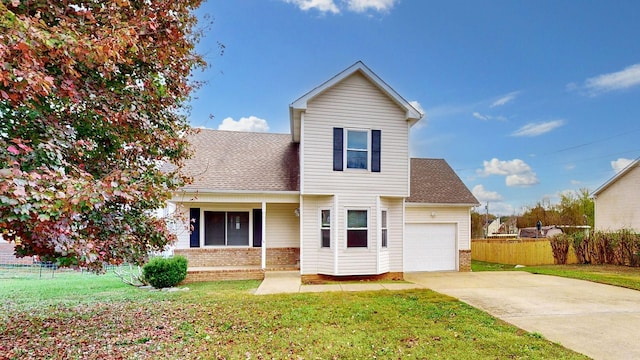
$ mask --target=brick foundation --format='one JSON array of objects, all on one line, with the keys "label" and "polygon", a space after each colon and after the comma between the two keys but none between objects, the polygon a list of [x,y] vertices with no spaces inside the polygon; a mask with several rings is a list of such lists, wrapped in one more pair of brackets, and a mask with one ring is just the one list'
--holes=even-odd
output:
[{"label": "brick foundation", "polygon": [[185,280],[180,283],[185,284],[198,282],[215,281],[242,280],[260,280],[264,279],[264,271],[260,269],[250,269],[246,270],[188,270],[187,276]]},{"label": "brick foundation", "polygon": [[319,274],[309,274],[301,276],[301,282],[304,284],[322,284],[327,282],[336,281],[388,281],[392,280],[395,281],[399,281],[403,280],[403,273],[399,272],[391,272],[377,275],[338,276]]},{"label": "brick foundation", "polygon": [[470,272],[471,270],[471,250],[459,250],[459,271],[462,272]]},{"label": "brick foundation", "polygon": [[[190,249],[175,249],[173,254],[184,256],[188,259],[188,267],[214,267],[261,266],[262,252],[262,248],[192,248]],[[300,253],[299,248],[267,248],[266,253],[267,266],[299,266]]]}]

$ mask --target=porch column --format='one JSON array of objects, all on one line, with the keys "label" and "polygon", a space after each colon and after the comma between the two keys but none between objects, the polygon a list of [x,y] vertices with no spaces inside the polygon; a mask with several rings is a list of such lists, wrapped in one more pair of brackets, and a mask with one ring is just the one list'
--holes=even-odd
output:
[{"label": "porch column", "polygon": [[262,234],[261,261],[261,266],[263,270],[266,269],[266,249],[267,245],[266,226],[266,202],[262,201],[262,209],[261,213],[262,219],[262,225],[261,230]]}]

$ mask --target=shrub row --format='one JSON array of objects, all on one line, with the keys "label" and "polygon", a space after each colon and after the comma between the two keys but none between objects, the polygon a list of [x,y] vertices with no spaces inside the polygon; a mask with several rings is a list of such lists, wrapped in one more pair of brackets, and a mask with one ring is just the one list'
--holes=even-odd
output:
[{"label": "shrub row", "polygon": [[579,263],[584,264],[603,264],[622,265],[636,267],[640,266],[640,235],[629,229],[623,229],[615,232],[593,232],[587,237],[581,232],[577,232],[573,234],[560,234],[550,238],[550,243],[552,248],[555,264],[566,264],[570,243]]}]

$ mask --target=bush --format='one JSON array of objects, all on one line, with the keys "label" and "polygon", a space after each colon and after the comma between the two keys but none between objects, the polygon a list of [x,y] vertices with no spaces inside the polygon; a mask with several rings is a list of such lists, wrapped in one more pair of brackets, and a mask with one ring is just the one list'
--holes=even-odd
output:
[{"label": "bush", "polygon": [[171,258],[163,258],[159,257],[151,259],[148,263],[143,266],[143,274],[145,281],[156,288],[173,287],[186,278],[187,272],[187,259],[182,256],[176,256]]},{"label": "bush", "polygon": [[553,236],[549,239],[553,254],[554,260],[556,264],[566,264],[568,254],[570,238],[567,234],[562,233]]}]

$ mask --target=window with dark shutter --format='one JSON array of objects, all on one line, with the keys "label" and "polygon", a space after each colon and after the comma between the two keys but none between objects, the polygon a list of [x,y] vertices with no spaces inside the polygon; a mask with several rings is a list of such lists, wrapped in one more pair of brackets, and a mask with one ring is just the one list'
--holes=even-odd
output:
[{"label": "window with dark shutter", "polygon": [[196,247],[200,247],[200,238],[199,234],[200,230],[200,208],[190,208],[190,212],[189,225],[191,229],[190,238],[190,247],[192,248]]},{"label": "window with dark shutter", "polygon": [[343,171],[343,148],[344,144],[343,137],[343,128],[334,128],[333,131],[333,171]]},{"label": "window with dark shutter", "polygon": [[381,154],[381,130],[371,130],[371,142],[372,142],[371,146],[372,150],[371,159],[371,172],[380,172]]}]

